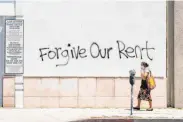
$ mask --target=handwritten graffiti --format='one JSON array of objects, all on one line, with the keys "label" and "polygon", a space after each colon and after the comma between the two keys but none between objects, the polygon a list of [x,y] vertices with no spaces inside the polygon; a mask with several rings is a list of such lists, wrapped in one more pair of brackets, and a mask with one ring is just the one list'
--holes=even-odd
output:
[{"label": "handwritten graffiti", "polygon": [[71,58],[72,59],[76,59],[74,60],[86,58],[90,56],[90,57],[95,59],[99,58],[104,59],[110,59],[112,55],[111,54],[112,51],[116,51],[117,55],[118,57],[119,55],[119,59],[139,58],[142,59],[143,59],[145,55],[142,54],[144,54],[143,51],[147,52],[146,53],[146,56],[151,62],[153,59],[154,58],[149,55],[153,52],[150,53],[151,50],[155,50],[155,48],[153,47],[149,47],[148,42],[147,40],[146,42],[146,46],[144,47],[138,46],[140,45],[136,45],[133,47],[127,46],[123,41],[117,40],[116,43],[117,44],[116,47],[111,47],[101,48],[99,44],[96,42],[91,43],[89,51],[87,53],[87,49],[79,46],[73,47],[72,46],[69,42],[69,44],[67,44],[67,48],[59,47],[52,48],[52,49],[48,47],[39,48],[41,61],[65,59],[64,62],[65,63],[56,64],[56,68],[58,66],[63,66],[68,64]]},{"label": "handwritten graffiti", "polygon": [[[70,58],[75,59],[88,57],[87,56],[85,53],[86,53],[86,49],[84,48],[80,48],[80,46],[77,46],[77,48],[73,47],[73,48],[69,50],[70,49],[64,49],[60,47],[56,47],[53,49],[48,48],[50,47],[45,48],[41,48],[39,49],[40,53],[41,60],[44,61],[44,56],[47,56],[49,60],[50,59],[54,59],[57,58],[55,59],[65,58],[67,59],[65,63],[61,64],[58,64],[55,66],[66,65],[69,63]],[[68,44],[68,47],[71,47],[71,44]]]},{"label": "handwritten graffiti", "polygon": [[[113,48],[112,47],[108,48],[106,48],[102,49],[104,50],[100,49],[99,45],[95,42],[93,42],[90,47],[90,53],[92,58],[98,58],[100,56],[102,58],[106,58],[107,56],[108,60],[110,58],[110,54],[109,53]],[[94,49],[95,48],[97,49]],[[95,53],[97,54],[94,54]]]},{"label": "handwritten graffiti", "polygon": [[153,60],[154,59],[150,57],[149,54],[149,50],[155,50],[155,48],[148,48],[148,41],[146,41],[146,47],[144,48],[142,48],[138,45],[137,44],[134,48],[132,47],[126,47],[125,43],[121,41],[118,40],[117,42],[118,46],[120,60],[122,57],[121,55],[123,55],[127,58],[138,58],[138,56],[137,52],[141,53],[140,54],[140,58],[143,59],[142,51],[146,51],[147,56],[149,60]]}]

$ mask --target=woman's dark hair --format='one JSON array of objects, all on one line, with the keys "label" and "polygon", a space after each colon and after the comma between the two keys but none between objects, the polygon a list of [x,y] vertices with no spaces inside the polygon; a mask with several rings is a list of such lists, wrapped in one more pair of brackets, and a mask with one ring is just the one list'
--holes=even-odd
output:
[{"label": "woman's dark hair", "polygon": [[144,62],[140,63],[145,67],[148,67],[150,65],[148,63]]}]

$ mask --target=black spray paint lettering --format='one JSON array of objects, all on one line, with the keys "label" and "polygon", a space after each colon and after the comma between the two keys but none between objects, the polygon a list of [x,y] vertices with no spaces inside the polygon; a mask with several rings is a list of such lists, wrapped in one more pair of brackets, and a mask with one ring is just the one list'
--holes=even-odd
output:
[{"label": "black spray paint lettering", "polygon": [[93,42],[90,47],[90,53],[93,59],[94,58],[100,58],[98,57],[104,58],[108,58],[109,60],[110,56],[110,52],[113,48],[112,47],[108,48],[105,48],[102,50],[99,45],[95,42]]},{"label": "black spray paint lettering", "polygon": [[150,57],[149,54],[149,50],[155,50],[155,48],[151,47],[153,48],[149,48],[148,45],[148,41],[146,41],[146,47],[145,48],[141,48],[139,45],[135,45],[134,49],[133,47],[127,47],[126,49],[126,46],[124,42],[122,41],[117,40],[118,47],[119,57],[121,60],[122,56],[122,55],[126,57],[127,58],[138,58],[138,56],[137,52],[141,53],[140,54],[140,58],[143,59],[142,51],[146,51],[146,52],[148,59],[152,61],[154,59]]},{"label": "black spray paint lettering", "polygon": [[[75,47],[73,47],[70,49],[62,49],[60,46],[59,48],[55,47],[54,49],[46,48],[41,48],[39,49],[40,53],[40,57],[42,61],[44,61],[46,54],[49,60],[50,59],[58,59],[63,58],[65,59],[66,57],[67,61],[64,63],[60,64],[56,64],[56,66],[58,66],[67,65],[69,62],[70,58],[75,59],[81,58],[85,58],[88,56],[84,53],[86,53],[86,49],[84,48],[80,48],[80,46],[77,46],[77,50]],[[71,47],[71,44],[68,44],[68,47]]]},{"label": "black spray paint lettering", "polygon": [[[149,48],[148,43],[148,41],[146,41],[146,45],[144,49],[144,46],[143,48],[138,45],[136,45],[133,47],[128,46],[128,48],[123,41],[118,40],[116,41],[117,45],[117,48],[110,47],[106,48],[102,48],[95,42],[91,43],[89,51],[90,51],[91,58],[97,59],[99,58],[106,59],[110,59],[111,57],[111,53],[109,53],[115,50],[113,49],[117,49],[116,53],[118,53],[117,56],[119,56],[120,59],[123,59],[123,57],[127,59],[132,58],[138,58],[143,59],[143,51],[146,51],[147,58],[152,61],[153,59],[150,55],[149,51],[152,50],[156,50],[153,47]],[[71,44],[69,44],[68,43],[67,48],[55,47],[54,49],[50,49],[49,47],[40,48],[39,51],[40,51],[40,55],[41,61],[45,61],[46,58],[50,60],[66,59],[66,61],[65,62],[60,64],[56,64],[56,68],[58,66],[64,66],[68,64],[71,58],[72,59],[76,59],[74,60],[85,58],[87,57],[86,50],[87,52],[86,48],[82,48],[79,46],[75,47],[71,47]]]}]

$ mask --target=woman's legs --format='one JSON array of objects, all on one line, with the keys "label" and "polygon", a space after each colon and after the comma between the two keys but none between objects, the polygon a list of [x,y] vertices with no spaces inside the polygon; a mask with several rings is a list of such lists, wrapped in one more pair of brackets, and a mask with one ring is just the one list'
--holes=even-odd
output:
[{"label": "woman's legs", "polygon": [[[141,101],[142,100],[138,99],[138,103],[136,107],[136,108],[140,108]],[[152,100],[147,101],[149,102],[149,108],[152,108]]]},{"label": "woman's legs", "polygon": [[149,108],[152,108],[152,99],[150,94],[149,106]]},{"label": "woman's legs", "polygon": [[148,107],[147,111],[153,111],[152,105],[152,101],[149,101],[149,109]]},{"label": "woman's legs", "polygon": [[152,108],[152,101],[149,101],[149,108]]},{"label": "woman's legs", "polygon": [[152,105],[152,101],[151,96],[150,94],[150,98],[148,102],[149,102],[149,109],[148,107],[147,111],[153,111]]},{"label": "woman's legs", "polygon": [[142,90],[142,88],[139,92],[137,99],[138,100],[137,107],[136,105],[135,109],[140,109],[141,100]]},{"label": "woman's legs", "polygon": [[137,107],[140,108],[141,100],[139,98],[138,101]]},{"label": "woman's legs", "polygon": [[136,109],[140,110],[140,107],[141,101],[142,100],[138,99],[138,103],[136,107],[133,108]]}]

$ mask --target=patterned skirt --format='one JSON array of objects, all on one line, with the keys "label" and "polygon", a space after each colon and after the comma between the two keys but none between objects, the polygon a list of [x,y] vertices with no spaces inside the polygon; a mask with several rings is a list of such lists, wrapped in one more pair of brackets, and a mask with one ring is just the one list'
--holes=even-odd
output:
[{"label": "patterned skirt", "polygon": [[150,95],[150,90],[148,89],[143,89],[141,88],[138,95],[138,99],[148,101],[152,101],[151,94]]}]

